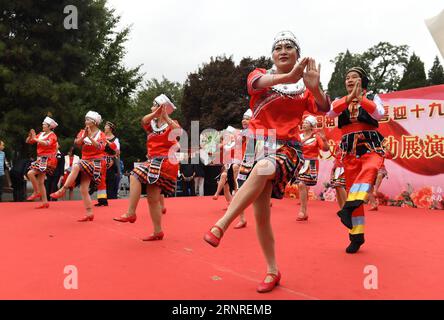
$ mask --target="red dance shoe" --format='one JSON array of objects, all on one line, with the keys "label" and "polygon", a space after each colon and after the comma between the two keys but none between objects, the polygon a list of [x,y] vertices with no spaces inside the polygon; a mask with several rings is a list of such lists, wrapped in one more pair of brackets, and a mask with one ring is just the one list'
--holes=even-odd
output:
[{"label": "red dance shoe", "polygon": [[39,206],[35,207],[35,209],[44,209],[49,208],[49,203],[44,203]]},{"label": "red dance shoe", "polygon": [[299,214],[296,219],[296,221],[306,221],[308,220],[308,216],[307,214],[303,214],[303,212],[299,212]]},{"label": "red dance shoe", "polygon": [[234,228],[234,229],[238,229],[245,228],[247,225],[247,221],[239,221]]},{"label": "red dance shoe", "polygon": [[162,240],[164,236],[164,234],[162,231],[158,233],[153,233],[153,234],[147,237],[142,239],[142,241],[153,241]]},{"label": "red dance shoe", "polygon": [[[275,287],[279,285],[281,279],[281,275],[279,271],[278,274],[268,273],[267,274],[263,281],[259,284],[257,288],[257,292],[262,293],[269,292],[273,290],[274,288]],[[271,276],[273,279],[272,281],[267,283],[265,282],[264,282],[266,277],[267,279],[267,276]]]},{"label": "red dance shoe", "polygon": [[164,208],[162,210],[162,214],[166,214],[167,210],[168,209]]},{"label": "red dance shoe", "polygon": [[34,193],[25,200],[30,201],[32,201],[36,199],[41,199],[41,194],[39,193]]},{"label": "red dance shoe", "polygon": [[113,218],[114,221],[116,221],[124,223],[128,222],[133,223],[137,220],[137,218],[136,214],[129,215],[127,214],[126,218],[125,216],[117,217]]},{"label": "red dance shoe", "polygon": [[94,215],[85,215],[84,217],[76,221],[80,222],[84,222],[93,221],[94,217]]},{"label": "red dance shoe", "polygon": [[373,206],[368,210],[371,211],[378,211],[378,206]]},{"label": "red dance shoe", "polygon": [[[214,225],[204,236],[204,240],[208,243],[214,247],[217,247],[219,244],[224,232],[221,227]],[[220,236],[218,237],[211,232],[211,231],[214,227],[220,231]]]},{"label": "red dance shoe", "polygon": [[58,199],[63,197],[65,195],[66,189],[62,187],[63,188],[61,188],[57,191],[53,193],[50,194],[50,197],[54,199]]}]

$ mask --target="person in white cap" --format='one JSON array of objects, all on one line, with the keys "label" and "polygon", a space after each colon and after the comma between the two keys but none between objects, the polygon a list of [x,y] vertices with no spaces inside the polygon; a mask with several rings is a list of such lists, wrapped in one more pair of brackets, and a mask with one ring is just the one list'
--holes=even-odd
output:
[{"label": "person in white cap", "polygon": [[120,153],[120,143],[118,138],[114,134],[116,129],[116,125],[110,121],[106,121],[104,129],[104,132],[107,139],[107,143],[105,147],[106,174],[97,187],[97,203],[93,206],[108,206],[108,199],[117,199],[117,193],[114,192],[115,186],[114,187],[116,173],[118,173],[117,169],[118,167],[117,162],[119,161]]},{"label": "person in white cap", "polygon": [[142,119],[142,125],[147,133],[147,161],[141,165],[134,168],[130,177],[130,185],[129,206],[126,213],[119,217],[114,218],[115,221],[126,223],[127,222],[133,223],[137,220],[136,211],[141,193],[142,184],[146,184],[147,198],[149,210],[153,225],[154,232],[141,240],[146,241],[155,241],[164,239],[164,233],[162,227],[162,195],[171,196],[175,194],[176,184],[179,167],[179,161],[174,157],[179,147],[176,137],[181,136],[182,130],[178,122],[170,118],[169,114],[176,109],[174,104],[163,94],[155,98],[149,114],[145,115]]},{"label": "person in white cap", "polygon": [[52,131],[59,125],[51,117],[47,116],[43,121],[42,126],[42,131],[38,134],[36,134],[35,130],[31,129],[26,140],[26,143],[31,144],[37,144],[37,160],[31,163],[30,169],[27,173],[27,176],[31,182],[33,187],[33,194],[27,198],[28,201],[32,201],[38,199],[42,199],[42,204],[35,209],[40,209],[49,208],[45,185],[45,179],[46,175],[52,175],[57,167],[57,135]]},{"label": "person in white cap", "polygon": [[[235,152],[235,160],[233,164],[233,170],[234,180],[236,181],[237,185],[236,191],[242,186],[248,176],[248,172],[244,170],[241,174],[240,170],[245,168],[245,166],[241,166],[243,159],[244,159],[247,146],[247,138],[245,134],[247,133],[249,123],[252,116],[252,112],[249,107],[246,112],[244,112],[241,124],[242,124],[242,129],[236,138],[236,148],[241,150],[239,159],[236,155],[239,153]],[[241,212],[239,215],[239,222],[235,225],[234,229],[241,229],[247,227],[247,222],[245,218],[245,213]]]},{"label": "person in white cap", "polygon": [[[235,136],[236,129],[231,126],[228,126],[227,129],[223,130],[220,143],[218,147],[219,151],[219,158],[218,160],[219,164],[222,164],[220,174],[216,178],[218,181],[217,190],[213,196],[213,200],[217,200],[220,193],[223,189],[225,199],[228,205],[232,199],[232,193],[237,190],[237,185],[234,178],[233,166],[233,158],[236,145]],[[222,209],[226,211],[226,208]]]},{"label": "person in white cap", "polygon": [[[72,170],[74,165],[80,161],[80,157],[74,153],[75,149],[72,145],[69,150],[67,155],[65,155],[64,160],[64,173],[62,177],[60,179],[60,184],[58,185],[64,185],[69,175]],[[69,201],[74,199],[74,186],[71,186],[67,189],[69,190],[68,197]]]},{"label": "person in white cap", "polygon": [[301,203],[300,211],[296,219],[298,221],[304,221],[308,220],[307,209],[309,187],[317,184],[319,165],[319,160],[320,150],[325,151],[329,151],[329,145],[327,140],[323,131],[315,132],[315,129],[317,125],[317,118],[309,114],[303,121],[302,126],[302,132],[300,135],[304,160],[304,166],[296,173],[299,188],[299,192]]},{"label": "person in white cap", "polygon": [[261,158],[256,157],[253,168],[243,186],[238,190],[225,214],[204,236],[204,240],[214,247],[218,246],[225,231],[238,215],[253,203],[256,222],[258,239],[266,261],[267,269],[266,275],[256,290],[261,293],[271,291],[280,283],[281,277],[275,258],[274,239],[270,218],[270,203],[271,197],[282,199],[286,185],[302,162],[302,155],[298,128],[304,112],[315,113],[330,111],[330,101],[320,87],[320,68],[312,58],[304,58],[300,60],[300,47],[294,35],[290,32],[285,31],[279,33],[274,39],[272,47],[272,58],[275,66],[272,70],[256,69],[250,73],[247,79],[247,86],[250,97],[250,107],[253,112],[253,116],[249,123],[248,134],[249,138],[255,139],[263,145],[266,152]]},{"label": "person in white cap", "polygon": [[75,184],[77,178],[80,172],[80,190],[86,212],[84,217],[77,221],[84,222],[93,221],[94,217],[92,209],[92,202],[89,193],[89,186],[92,180],[98,186],[105,177],[106,173],[105,148],[107,142],[105,133],[100,130],[98,126],[100,125],[102,118],[100,114],[94,111],[89,111],[85,117],[85,128],[79,132],[74,142],[77,146],[81,147],[82,151],[81,161],[74,165],[72,170],[64,184],[59,190],[49,195],[55,199],[63,197],[66,191]]}]

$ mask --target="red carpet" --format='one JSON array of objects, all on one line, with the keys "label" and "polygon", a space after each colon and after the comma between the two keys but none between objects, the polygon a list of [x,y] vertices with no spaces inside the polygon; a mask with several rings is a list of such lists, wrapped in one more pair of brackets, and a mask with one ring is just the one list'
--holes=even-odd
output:
[{"label": "red carpet", "polygon": [[[166,198],[168,211],[163,220],[165,236],[163,241],[143,242],[139,239],[152,231],[145,198],[140,201],[138,212],[138,221],[134,224],[113,222],[112,218],[125,212],[127,200],[110,201],[110,206],[95,209],[95,220],[91,223],[77,223],[77,219],[83,215],[82,202],[55,202],[46,210],[35,210],[36,203],[1,203],[0,244],[0,299],[177,299],[181,300],[268,299],[444,299],[444,242],[442,238],[444,222],[444,212],[418,209],[383,207],[377,212],[368,212],[366,243],[358,254],[348,255],[343,251],[348,243],[347,232],[336,216],[336,203],[322,202],[309,202],[310,219],[306,222],[295,222],[297,208],[295,200],[273,200],[272,219],[276,241],[277,260],[282,274],[281,286],[267,294],[257,294],[255,288],[264,276],[265,265],[255,233],[252,209],[247,210],[248,227],[240,230],[229,229],[218,248],[211,247],[202,240],[204,232],[223,214],[224,200],[214,201],[209,197],[199,198]],[[64,267],[72,264],[78,268],[78,290],[64,289]],[[368,265],[376,266],[378,271],[378,290],[364,289],[364,268]]]}]

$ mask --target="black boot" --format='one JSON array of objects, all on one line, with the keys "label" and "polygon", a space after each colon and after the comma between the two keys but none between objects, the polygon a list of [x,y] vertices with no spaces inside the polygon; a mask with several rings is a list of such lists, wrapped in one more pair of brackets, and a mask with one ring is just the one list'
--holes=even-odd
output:
[{"label": "black boot", "polygon": [[99,198],[98,201],[98,203],[93,206],[97,206],[95,207],[103,206],[108,206],[108,202],[106,198]]},{"label": "black boot", "polygon": [[348,229],[352,229],[353,228],[352,219],[352,213],[348,210],[344,208],[344,209],[341,210],[337,212],[338,217],[340,217],[341,221]]},{"label": "black boot", "polygon": [[363,204],[363,200],[355,200],[351,201],[346,201],[343,207],[340,211],[337,212],[337,214],[340,218],[342,223],[349,229],[353,229],[352,218],[352,213]]},{"label": "black boot", "polygon": [[355,235],[349,234],[350,243],[349,245],[346,249],[346,253],[348,253],[352,254],[357,252],[360,248],[363,243],[364,245],[365,240],[364,238],[364,234],[357,234]]}]

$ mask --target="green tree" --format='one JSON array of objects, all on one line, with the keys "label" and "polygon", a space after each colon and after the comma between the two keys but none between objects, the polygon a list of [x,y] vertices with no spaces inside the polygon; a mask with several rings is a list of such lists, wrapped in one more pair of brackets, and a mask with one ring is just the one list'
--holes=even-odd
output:
[{"label": "green tree", "polygon": [[399,83],[398,90],[405,90],[415,88],[423,87],[427,85],[427,81],[424,67],[424,63],[420,59],[420,58],[413,53],[409,60],[404,72],[402,79]]},{"label": "green tree", "polygon": [[350,67],[359,66],[365,69],[369,75],[370,81],[368,90],[376,92],[388,92],[396,90],[401,79],[400,70],[407,64],[408,50],[408,46],[404,45],[396,46],[386,42],[381,42],[376,45],[368,49],[361,54],[350,53],[348,50],[344,53],[340,53],[330,62],[335,63],[335,68],[328,85],[328,92],[333,98],[346,95],[345,84],[345,73]]},{"label": "green tree", "polygon": [[207,128],[213,128],[220,131],[230,125],[240,128],[243,113],[248,109],[249,103],[249,98],[246,85],[248,74],[256,68],[263,68],[267,69],[271,67],[272,63],[270,59],[263,57],[257,59],[253,59],[248,57],[241,60],[237,67],[231,57],[219,56],[221,57],[211,58],[210,62],[206,63],[196,72],[189,74],[184,86],[184,93],[182,106],[182,110],[185,122],[183,127],[188,130],[192,120],[199,120],[200,131]]},{"label": "green tree", "polygon": [[[125,28],[121,31],[115,31],[120,18],[111,10],[106,7],[106,0],[49,0],[44,1],[18,1],[2,2],[2,9],[0,13],[0,133],[19,154],[25,154],[29,151],[35,152],[35,147],[29,148],[23,142],[30,127],[39,130],[44,116],[49,110],[59,124],[57,131],[63,149],[73,142],[74,136],[83,125],[84,115],[87,110],[96,110],[106,119],[113,120],[130,102],[130,93],[135,90],[140,79],[138,68],[130,69],[123,67],[122,60],[125,54],[123,44],[127,38],[129,30]],[[74,5],[78,12],[78,29],[65,29],[64,20],[67,16],[63,9],[68,5]]]},{"label": "green tree", "polygon": [[370,72],[371,81],[368,89],[377,92],[388,92],[397,90],[399,82],[401,78],[400,73],[400,69],[407,64],[408,52],[408,45],[395,46],[387,42],[381,42],[367,50],[362,55],[362,64],[368,66],[369,74]]},{"label": "green tree", "polygon": [[359,54],[353,54],[348,50],[344,53],[340,53],[330,62],[335,64],[335,68],[331,76],[330,80],[328,84],[328,94],[333,98],[340,97],[346,95],[347,93],[345,86],[345,73],[352,67],[359,66],[367,70],[368,70],[368,65],[363,65],[363,60]]},{"label": "green tree", "polygon": [[428,85],[437,85],[444,84],[444,71],[443,67],[440,63],[438,56],[436,56],[433,65],[429,71],[428,72]]}]

